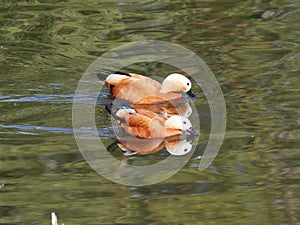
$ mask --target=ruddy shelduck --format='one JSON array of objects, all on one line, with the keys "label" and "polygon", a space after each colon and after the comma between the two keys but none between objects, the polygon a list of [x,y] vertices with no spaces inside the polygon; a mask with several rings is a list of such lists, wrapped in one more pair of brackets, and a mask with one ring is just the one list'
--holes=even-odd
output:
[{"label": "ruddy shelduck", "polygon": [[114,73],[107,76],[104,82],[108,88],[110,92],[111,96],[120,99],[125,100],[136,105],[139,104],[156,104],[164,102],[176,101],[183,98],[182,93],[186,93],[192,97],[196,96],[191,91],[192,84],[190,80],[186,77],[181,74],[175,73],[168,76],[164,79],[162,83],[148,77],[137,74],[131,73]]},{"label": "ruddy shelduck", "polygon": [[[116,147],[116,145],[123,151],[124,155],[132,155],[136,154],[143,155],[152,154],[166,148],[171,155],[183,155],[189,153],[192,148],[192,141],[198,132],[193,130],[190,121],[186,118],[177,115],[167,118],[148,110],[127,108],[115,109],[110,105],[107,109],[114,114],[113,115],[117,121],[116,125],[117,127],[115,134],[121,143],[115,143],[107,149],[112,151],[112,146]],[[122,127],[121,131],[118,129]]]}]

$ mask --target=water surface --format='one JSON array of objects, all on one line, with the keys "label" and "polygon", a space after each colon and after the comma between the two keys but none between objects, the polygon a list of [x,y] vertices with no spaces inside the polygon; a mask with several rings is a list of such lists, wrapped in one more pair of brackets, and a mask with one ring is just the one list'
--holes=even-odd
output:
[{"label": "water surface", "polygon": [[[0,8],[0,68],[1,73],[0,92],[0,184],[5,184],[6,190],[0,192],[0,224],[50,224],[50,212],[55,211],[58,215],[60,223],[71,224],[242,224],[300,224],[299,184],[300,166],[299,156],[300,120],[299,102],[300,34],[300,4],[296,1],[285,0],[265,1],[221,1],[215,0],[203,2],[193,1],[93,1],[61,0],[41,1],[2,1]],[[203,172],[199,172],[197,167],[209,133],[210,117],[207,103],[203,94],[198,92],[199,99],[196,104],[201,115],[201,127],[203,135],[191,160],[179,173],[164,182],[144,187],[129,187],[114,183],[98,175],[83,159],[72,134],[72,101],[79,79],[91,63],[102,54],[119,45],[140,40],[163,40],[179,44],[193,51],[207,63],[213,71],[221,86],[226,101],[228,117],[225,140],[218,156],[210,167]],[[113,135],[109,130],[110,116],[102,110],[97,116],[99,135],[109,144]],[[143,64],[130,67],[144,74],[156,74],[163,77],[172,71],[169,67],[152,64]],[[166,156],[164,152],[152,156],[142,157],[143,161],[155,162]],[[103,89],[103,99],[108,97]],[[137,157],[128,160],[136,161]]]}]

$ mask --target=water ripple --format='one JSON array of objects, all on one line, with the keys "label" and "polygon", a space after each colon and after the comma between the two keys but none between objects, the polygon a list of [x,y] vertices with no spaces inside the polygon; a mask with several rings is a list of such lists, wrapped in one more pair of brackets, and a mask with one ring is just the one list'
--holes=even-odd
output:
[{"label": "water ripple", "polygon": [[[41,126],[27,125],[0,125],[1,128],[6,129],[15,129],[19,130],[16,132],[19,134],[34,135],[38,135],[40,131],[41,132],[45,131],[46,132],[51,132],[67,134],[73,134],[74,130],[73,128],[52,127]],[[111,137],[114,135],[113,130],[112,128],[108,127],[109,128],[105,128],[97,130],[99,136],[102,137]],[[94,132],[93,130],[89,129],[82,128],[80,131],[88,134],[90,132]]]}]

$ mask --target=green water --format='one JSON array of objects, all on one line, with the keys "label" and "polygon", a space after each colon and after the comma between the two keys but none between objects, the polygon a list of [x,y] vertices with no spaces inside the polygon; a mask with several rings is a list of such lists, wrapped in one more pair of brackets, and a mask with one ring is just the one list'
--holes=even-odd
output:
[{"label": "green water", "polygon": [[[300,3],[296,0],[216,1],[111,1],[45,0],[25,1],[2,1],[0,5],[0,72],[0,184],[5,184],[6,189],[0,192],[0,224],[50,224],[50,212],[56,211],[60,224],[178,224],[220,224],[224,225],[241,224],[295,225],[300,223],[300,112],[299,108],[300,90]],[[123,186],[105,179],[96,173],[82,158],[72,133],[72,100],[79,80],[84,72],[95,59],[111,49],[122,44],[141,40],[161,40],[179,44],[193,51],[210,66],[221,86],[227,106],[227,130],[220,153],[208,169],[202,172],[198,171],[198,159],[207,142],[210,120],[207,103],[201,92],[197,105],[200,113],[202,136],[193,156],[184,168],[174,176],[163,182],[143,187]],[[97,115],[99,133],[108,144],[113,136],[104,129],[110,126],[109,116],[103,111]],[[134,66],[141,72],[156,71],[165,76],[165,71],[153,65]],[[154,162],[166,156],[161,153],[139,159]],[[138,156],[129,160],[138,161]]]}]

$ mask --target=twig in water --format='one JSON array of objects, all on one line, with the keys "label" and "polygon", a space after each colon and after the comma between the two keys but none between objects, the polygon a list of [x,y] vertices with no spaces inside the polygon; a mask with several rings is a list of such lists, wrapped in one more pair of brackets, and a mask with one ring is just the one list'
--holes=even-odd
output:
[{"label": "twig in water", "polygon": [[[56,215],[54,211],[53,213],[52,211],[51,216],[52,225],[58,225],[58,220]],[[63,223],[62,225],[64,225]]]},{"label": "twig in water", "polygon": [[51,215],[51,219],[52,217],[51,222],[52,220],[52,225],[58,225],[56,213],[55,215],[55,212],[52,212]]}]

